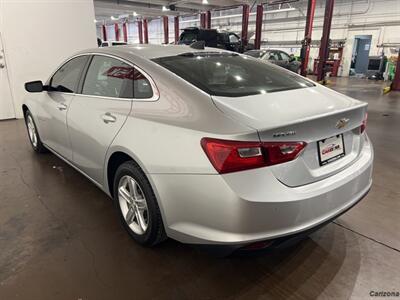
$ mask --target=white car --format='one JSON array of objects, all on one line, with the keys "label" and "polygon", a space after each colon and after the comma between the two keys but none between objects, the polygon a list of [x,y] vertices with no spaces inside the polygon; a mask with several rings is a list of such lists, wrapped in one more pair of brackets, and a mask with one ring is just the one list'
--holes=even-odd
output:
[{"label": "white car", "polygon": [[90,49],[71,57],[54,72],[44,84],[40,81],[26,83],[26,89],[31,93],[24,102],[23,109],[32,146],[38,153],[48,149],[84,174],[114,200],[125,228],[137,242],[147,245],[155,245],[168,236],[185,243],[229,246],[233,248],[252,249],[276,245],[299,234],[306,234],[340,215],[361,200],[370,189],[373,158],[373,149],[365,131],[367,116],[367,104],[348,97],[274,65],[244,55],[216,49],[185,46],[139,45]]}]

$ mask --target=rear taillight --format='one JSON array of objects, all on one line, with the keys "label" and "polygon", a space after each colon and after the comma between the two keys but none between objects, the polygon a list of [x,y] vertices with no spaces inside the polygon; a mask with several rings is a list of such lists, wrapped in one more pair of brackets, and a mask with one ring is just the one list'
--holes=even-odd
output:
[{"label": "rear taillight", "polygon": [[368,115],[368,113],[366,113],[364,118],[360,127],[360,132],[362,133],[366,130]]},{"label": "rear taillight", "polygon": [[278,164],[290,161],[296,158],[307,144],[304,142],[250,142],[234,141],[206,138],[202,138],[201,144],[209,159],[214,167],[220,174],[251,169]]}]

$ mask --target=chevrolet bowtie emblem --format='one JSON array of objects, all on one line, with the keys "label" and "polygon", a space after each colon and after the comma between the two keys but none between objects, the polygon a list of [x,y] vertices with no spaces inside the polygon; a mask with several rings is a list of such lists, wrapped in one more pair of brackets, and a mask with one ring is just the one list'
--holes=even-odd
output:
[{"label": "chevrolet bowtie emblem", "polygon": [[349,119],[347,118],[343,118],[339,120],[338,120],[335,126],[338,129],[344,128],[349,123]]}]

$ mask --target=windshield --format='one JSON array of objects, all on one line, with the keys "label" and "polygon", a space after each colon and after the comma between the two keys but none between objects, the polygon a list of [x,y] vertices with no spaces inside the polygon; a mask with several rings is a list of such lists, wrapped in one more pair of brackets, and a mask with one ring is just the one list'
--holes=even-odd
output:
[{"label": "windshield", "polygon": [[198,53],[189,53],[181,55],[168,57],[163,57],[152,60],[209,94],[217,96],[237,97],[297,89],[314,86],[311,82],[293,73],[287,71],[277,66],[242,55],[229,53],[207,52],[202,52]]}]

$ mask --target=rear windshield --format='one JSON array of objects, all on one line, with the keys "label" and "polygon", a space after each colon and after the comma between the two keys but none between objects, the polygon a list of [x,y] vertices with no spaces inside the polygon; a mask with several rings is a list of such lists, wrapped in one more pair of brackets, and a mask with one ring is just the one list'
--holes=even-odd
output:
[{"label": "rear windshield", "polygon": [[206,52],[199,53],[189,53],[176,56],[156,58],[152,60],[209,94],[217,96],[237,97],[268,93],[302,88],[314,86],[311,82],[295,74],[285,70],[280,67],[242,55],[228,53]]}]

